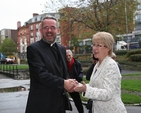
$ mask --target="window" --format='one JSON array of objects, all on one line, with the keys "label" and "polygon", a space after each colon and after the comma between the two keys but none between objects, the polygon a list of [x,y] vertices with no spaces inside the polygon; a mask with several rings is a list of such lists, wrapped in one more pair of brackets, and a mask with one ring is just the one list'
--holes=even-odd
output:
[{"label": "window", "polygon": [[57,35],[56,42],[61,43],[61,38],[62,37],[58,36]]},{"label": "window", "polygon": [[137,10],[141,10],[141,5],[140,3],[137,7]]},{"label": "window", "polygon": [[83,46],[83,41],[79,41],[79,46]]},{"label": "window", "polygon": [[37,22],[38,21],[42,20],[40,18],[42,17],[38,16],[37,18]]},{"label": "window", "polygon": [[31,38],[30,40],[30,44],[34,43],[34,38]]},{"label": "window", "polygon": [[40,28],[39,27],[39,24],[36,24],[36,29]]},{"label": "window", "polygon": [[30,28],[30,30],[33,30],[33,25],[31,25]]},{"label": "window", "polygon": [[135,19],[136,21],[141,20],[141,14],[137,15],[136,14]]},{"label": "window", "polygon": [[35,22],[36,18],[37,17],[33,17],[32,20],[32,22]]},{"label": "window", "polygon": [[55,16],[58,20],[60,18],[60,14],[55,14]]},{"label": "window", "polygon": [[33,33],[31,33],[30,37],[33,38]]}]

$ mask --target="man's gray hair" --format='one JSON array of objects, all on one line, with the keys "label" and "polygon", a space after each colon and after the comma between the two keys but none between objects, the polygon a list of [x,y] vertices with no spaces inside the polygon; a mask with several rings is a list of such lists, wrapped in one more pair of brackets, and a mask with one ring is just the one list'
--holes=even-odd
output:
[{"label": "man's gray hair", "polygon": [[72,51],[69,49],[68,50],[67,48],[66,53],[71,53],[73,55]]},{"label": "man's gray hair", "polygon": [[53,16],[49,15],[44,17],[43,16],[42,21],[45,19],[52,19],[57,21],[57,19]]},{"label": "man's gray hair", "polygon": [[56,21],[57,26],[58,28],[58,20],[53,16],[50,15],[43,17],[41,23],[43,28],[43,21],[46,19],[52,19]]}]

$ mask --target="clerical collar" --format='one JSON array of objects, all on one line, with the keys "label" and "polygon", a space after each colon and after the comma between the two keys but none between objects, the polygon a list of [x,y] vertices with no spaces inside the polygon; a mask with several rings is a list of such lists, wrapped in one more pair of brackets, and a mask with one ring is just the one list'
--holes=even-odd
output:
[{"label": "clerical collar", "polygon": [[51,44],[47,43],[44,39],[43,37],[43,41],[49,45],[50,45],[51,48],[55,43],[55,41]]},{"label": "clerical collar", "polygon": [[51,44],[50,45],[51,47],[56,43],[54,42]]}]

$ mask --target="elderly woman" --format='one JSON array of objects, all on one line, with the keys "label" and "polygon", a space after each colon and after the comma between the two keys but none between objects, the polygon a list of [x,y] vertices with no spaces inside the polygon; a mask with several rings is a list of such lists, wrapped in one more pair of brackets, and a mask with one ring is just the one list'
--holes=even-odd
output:
[{"label": "elderly woman", "polygon": [[93,43],[93,51],[95,58],[97,58],[99,59],[93,70],[90,80],[89,84],[82,83],[74,88],[74,91],[80,92],[84,92],[83,95],[85,97],[93,100],[92,112],[95,113],[127,113],[126,109],[121,99],[121,77],[122,79],[117,63],[111,57],[113,51],[114,39],[112,35],[110,33],[106,32],[99,32],[95,34],[94,33],[92,41]]}]

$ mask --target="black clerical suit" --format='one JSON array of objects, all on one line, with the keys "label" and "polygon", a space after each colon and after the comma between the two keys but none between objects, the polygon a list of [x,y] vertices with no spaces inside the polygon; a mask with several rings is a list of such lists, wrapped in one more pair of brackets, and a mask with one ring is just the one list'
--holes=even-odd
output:
[{"label": "black clerical suit", "polygon": [[[60,109],[60,104],[64,105],[66,109],[72,109],[68,99],[66,96],[66,92],[64,89],[64,79],[66,79],[68,74],[67,72],[66,57],[66,51],[65,47],[61,46],[61,45],[56,43],[54,44],[58,50],[58,52],[56,53],[54,53],[52,47],[41,39],[41,40],[28,46],[27,49],[27,58],[29,66],[30,76],[30,89],[27,104],[26,109],[26,113],[58,113],[58,109]],[[65,102],[67,103],[62,104],[62,102],[65,98],[67,100]],[[58,62],[57,60],[56,58],[58,58]],[[56,55],[57,53],[57,57]]]}]

